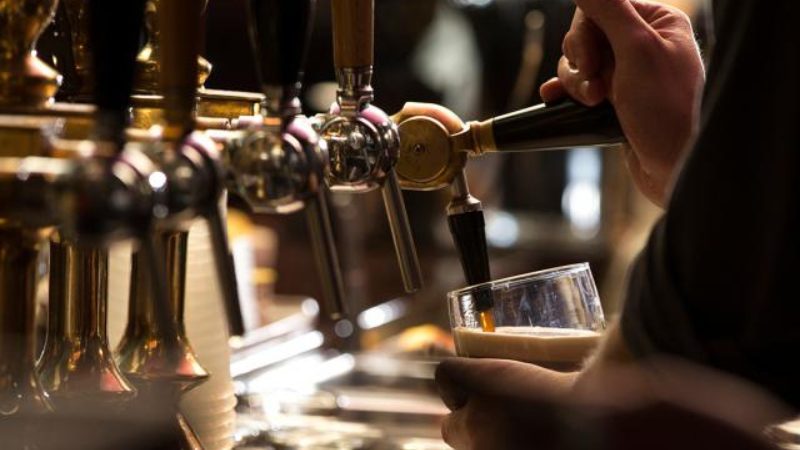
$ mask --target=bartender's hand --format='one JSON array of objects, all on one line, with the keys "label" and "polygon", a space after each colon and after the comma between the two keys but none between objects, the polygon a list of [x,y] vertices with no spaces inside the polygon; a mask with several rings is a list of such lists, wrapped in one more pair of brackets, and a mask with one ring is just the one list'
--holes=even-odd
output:
[{"label": "bartender's hand", "polygon": [[677,448],[723,448],[757,450],[774,448],[760,438],[764,426],[788,417],[788,411],[761,392],[728,377],[693,367],[684,367],[679,364],[654,365],[652,370],[634,366],[608,368],[577,380],[575,374],[561,374],[532,365],[509,361],[454,358],[441,363],[436,374],[436,383],[443,401],[452,412],[441,425],[444,441],[457,450],[478,449],[560,449],[564,450],[602,448],[625,450],[673,450]]},{"label": "bartender's hand", "polygon": [[674,172],[683,154],[689,147],[699,120],[699,105],[705,77],[702,62],[689,18],[676,8],[651,1],[635,0],[574,0],[578,7],[570,30],[563,43],[564,55],[559,62],[558,77],[541,86],[541,97],[547,102],[559,99],[566,94],[587,105],[596,105],[607,99],[614,105],[630,145],[627,157],[630,170],[640,190],[658,205],[665,205]]}]

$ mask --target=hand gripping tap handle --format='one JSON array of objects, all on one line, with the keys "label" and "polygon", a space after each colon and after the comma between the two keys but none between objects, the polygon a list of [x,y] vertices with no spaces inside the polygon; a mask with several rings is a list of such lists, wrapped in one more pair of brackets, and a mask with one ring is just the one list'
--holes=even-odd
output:
[{"label": "hand gripping tap handle", "polygon": [[[164,97],[166,126],[165,138],[180,142],[184,136],[194,129],[198,69],[197,60],[201,35],[201,17],[205,2],[201,0],[163,0],[159,6],[159,22],[162,36],[161,49],[162,61],[161,86]],[[235,336],[244,334],[245,330],[238,294],[234,263],[228,244],[227,232],[219,203],[222,193],[222,175],[217,163],[210,154],[205,154],[205,168],[209,173],[209,178],[214,185],[209,188],[213,195],[198,210],[208,222],[215,263],[226,310],[230,334]]]},{"label": "hand gripping tap handle", "polygon": [[[332,18],[334,53],[334,63],[339,84],[339,99],[342,112],[347,114],[352,107],[357,109],[373,100],[371,84],[372,68],[374,64],[374,0],[332,0]],[[391,231],[406,292],[415,292],[422,287],[422,277],[413,236],[396,173],[393,167],[388,173],[382,192]]]}]

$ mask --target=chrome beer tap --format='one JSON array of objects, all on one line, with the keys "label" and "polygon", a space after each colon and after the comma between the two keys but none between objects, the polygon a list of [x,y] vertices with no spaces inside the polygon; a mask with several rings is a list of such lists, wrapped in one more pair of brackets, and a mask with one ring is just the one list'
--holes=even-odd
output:
[{"label": "chrome beer tap", "polygon": [[303,68],[308,50],[316,0],[249,0],[248,5],[250,33],[264,94],[268,101],[267,115],[260,129],[246,134],[240,145],[231,147],[224,155],[230,175],[229,190],[241,197],[255,213],[287,214],[304,208],[318,271],[322,282],[324,310],[335,317],[341,315],[345,309],[343,286],[329,215],[324,183],[324,174],[327,162],[327,148],[302,112],[299,98]]},{"label": "chrome beer tap", "polygon": [[397,127],[383,111],[372,104],[374,97],[371,81],[373,72],[374,0],[332,0],[332,15],[335,69],[338,83],[337,102],[331,109],[330,113],[316,118],[321,137],[328,143],[330,161],[327,176],[328,185],[332,191],[366,192],[381,188],[405,289],[408,293],[417,291],[422,286],[422,278],[413,237],[395,169],[400,143]]}]

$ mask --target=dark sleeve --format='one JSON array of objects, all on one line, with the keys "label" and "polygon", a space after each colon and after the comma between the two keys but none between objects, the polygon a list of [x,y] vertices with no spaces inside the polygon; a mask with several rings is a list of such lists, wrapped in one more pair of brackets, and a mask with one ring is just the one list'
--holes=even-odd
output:
[{"label": "dark sleeve", "polygon": [[800,406],[800,365],[793,360],[800,348],[800,226],[797,219],[800,206],[800,141],[798,137],[798,86],[800,82],[798,36],[800,9],[796,0],[734,0],[718,2],[717,41],[710,66],[700,135],[679,176],[666,215],[653,231],[650,241],[633,267],[622,322],[623,336],[633,352],[641,357],[658,353],[676,355],[738,375],[756,382],[795,406]]}]

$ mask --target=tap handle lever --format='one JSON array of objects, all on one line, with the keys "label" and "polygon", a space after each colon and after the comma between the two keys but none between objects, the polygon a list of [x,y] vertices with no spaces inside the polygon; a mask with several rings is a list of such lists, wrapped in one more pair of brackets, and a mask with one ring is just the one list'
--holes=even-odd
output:
[{"label": "tap handle lever", "polygon": [[409,293],[415,292],[422,288],[423,283],[422,276],[413,235],[396,172],[392,170],[388,175],[382,190],[383,198],[389,224],[405,289]]},{"label": "tap handle lever", "polygon": [[625,137],[613,106],[608,101],[598,106],[588,107],[569,98],[555,103],[539,105],[514,112],[481,122],[481,124],[490,124],[494,143],[481,151],[501,151],[506,152],[565,149],[583,146],[604,146],[625,143]]},{"label": "tap handle lever", "polygon": [[201,17],[204,4],[203,0],[165,0],[159,3],[158,20],[161,36],[161,88],[164,98],[167,133],[178,134],[167,136],[173,139],[179,139],[188,131],[193,129],[195,124],[195,111],[198,70],[197,60],[201,38]]},{"label": "tap handle lever", "polygon": [[334,66],[339,69],[374,66],[374,0],[331,0],[334,53]]},{"label": "tap handle lever", "polygon": [[128,121],[128,112],[133,84],[135,63],[143,21],[145,0],[122,0],[118,1],[98,0],[90,0],[89,5],[92,63],[94,74],[94,101],[97,106],[95,132],[96,139],[121,144]]},{"label": "tap handle lever", "polygon": [[238,289],[233,256],[230,250],[226,226],[223,220],[224,216],[221,205],[206,214],[216,269],[218,276],[229,327],[229,335],[234,336],[242,336],[245,332],[245,326],[238,293]]},{"label": "tap handle lever", "polygon": [[323,190],[319,190],[314,198],[308,201],[305,209],[315,260],[322,285],[322,299],[325,305],[324,311],[335,319],[347,313],[343,282],[330,219],[326,196]]},{"label": "tap handle lever", "polygon": [[266,93],[271,94],[272,87],[281,87],[290,88],[294,92],[285,92],[284,95],[290,95],[292,99],[298,93],[310,42],[316,0],[249,0],[248,4],[250,36],[254,51],[261,82]]}]

